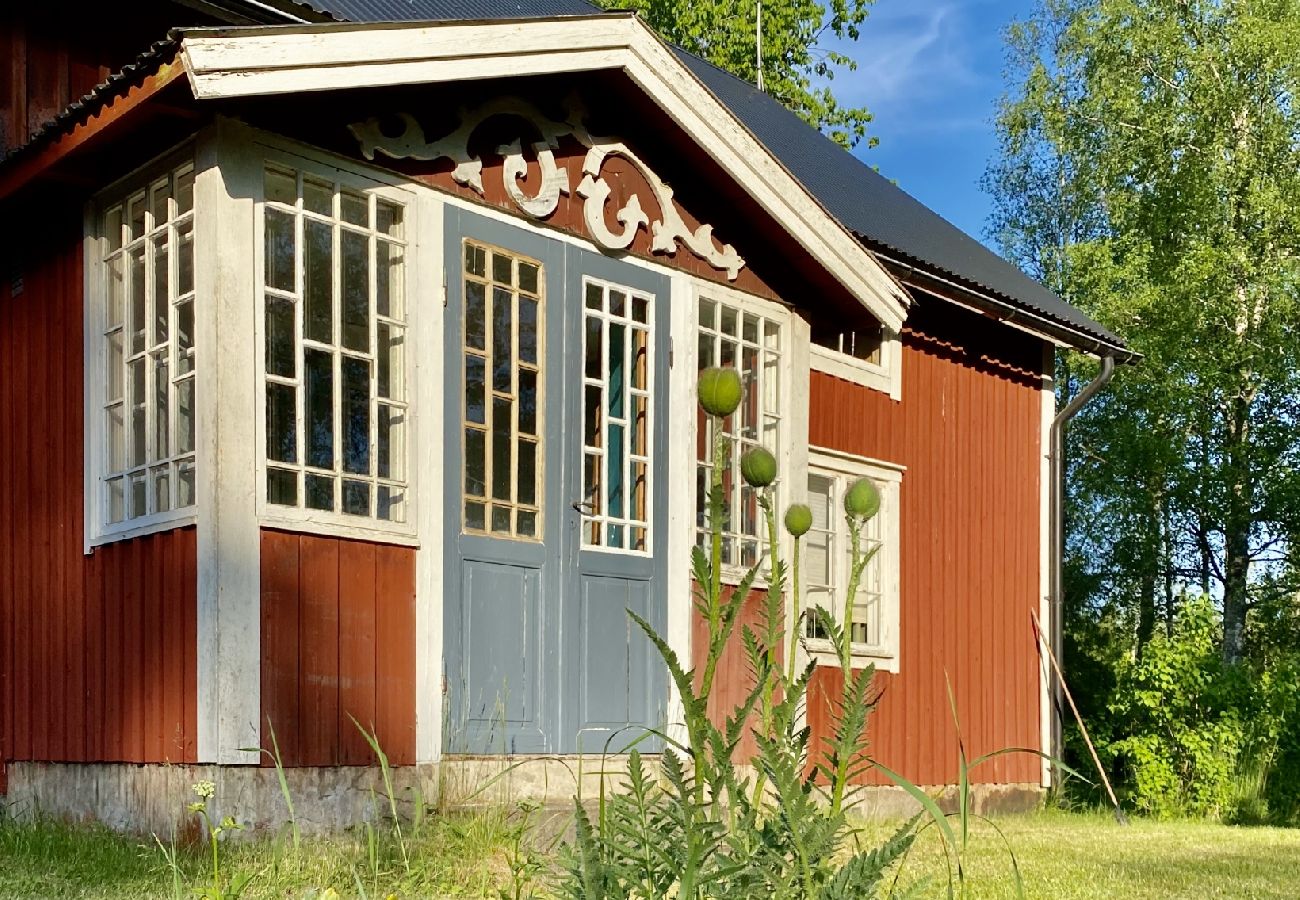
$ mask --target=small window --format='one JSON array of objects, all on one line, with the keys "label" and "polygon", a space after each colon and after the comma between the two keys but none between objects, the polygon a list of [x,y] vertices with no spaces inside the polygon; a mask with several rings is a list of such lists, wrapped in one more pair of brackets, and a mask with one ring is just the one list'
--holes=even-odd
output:
[{"label": "small window", "polygon": [[882,362],[885,333],[883,326],[876,324],[847,330],[833,324],[824,324],[812,329],[810,337],[812,344],[861,362],[879,366]]},{"label": "small window", "polygon": [[[786,320],[760,304],[734,303],[701,296],[698,307],[698,362],[700,370],[712,366],[734,367],[742,377],[742,401],[736,412],[721,421],[722,430],[731,440],[731,455],[723,474],[724,503],[723,562],[727,567],[745,569],[757,563],[765,539],[757,491],[739,477],[739,458],[750,448],[761,445],[780,458],[785,427],[782,411],[782,370],[786,339]],[[707,536],[707,507],[713,465],[714,419],[697,410],[697,540],[702,544]],[[781,490],[779,478],[776,489]]]},{"label": "small window", "polygon": [[652,471],[652,396],[654,375],[651,326],[653,298],[622,287],[587,279],[584,284],[583,379],[583,545],[644,553],[651,552],[650,492]]},{"label": "small window", "polygon": [[865,320],[847,323],[822,317],[813,321],[810,327],[810,368],[889,394],[892,399],[901,400],[901,374],[902,348],[896,333],[864,315]]},{"label": "small window", "polygon": [[406,380],[407,338],[404,274],[405,264],[404,207],[379,195],[309,173],[269,166],[264,172],[263,233],[263,316],[265,501],[270,505],[341,517],[341,521],[368,519],[400,524],[408,521],[408,417]]},{"label": "small window", "polygon": [[463,410],[463,531],[526,540],[542,539],[542,458],[544,329],[543,306],[544,273],[539,262],[514,253],[465,240],[463,258],[464,317],[462,335],[465,394]]},{"label": "small window", "polygon": [[[859,535],[861,553],[875,553],[863,570],[853,602],[849,627],[855,656],[872,657],[878,662],[896,663],[899,590],[899,487],[902,473],[897,469],[860,458],[814,450],[811,454],[807,481],[808,503],[813,513],[813,525],[803,542],[801,565],[802,588],[807,608],[820,607],[837,620],[842,618],[852,563],[851,537],[843,509],[843,495],[857,478],[866,477],[873,479],[881,494],[881,511],[861,527]],[[804,626],[808,647],[816,655],[829,650],[827,635],[817,619],[809,615]]]},{"label": "small window", "polygon": [[194,168],[189,162],[144,181],[118,201],[103,206],[97,218],[97,289],[93,293],[95,331],[99,345],[98,377],[87,378],[98,395],[99,431],[97,515],[100,533],[131,530],[175,518],[195,505],[195,415]]}]

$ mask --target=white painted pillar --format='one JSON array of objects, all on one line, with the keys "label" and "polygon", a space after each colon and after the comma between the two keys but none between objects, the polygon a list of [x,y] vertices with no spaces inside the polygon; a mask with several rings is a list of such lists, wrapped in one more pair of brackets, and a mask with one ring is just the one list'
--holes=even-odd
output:
[{"label": "white painted pillar", "polygon": [[254,198],[260,195],[260,169],[243,131],[237,124],[222,119],[202,134],[196,149],[195,315],[197,418],[197,598],[197,752],[200,763],[258,764],[260,736],[260,539],[256,509],[257,291],[255,266],[257,239]]},{"label": "white painted pillar", "polygon": [[[665,528],[668,560],[667,611],[667,642],[688,670],[692,664],[691,629],[693,610],[691,550],[694,545],[696,500],[696,429],[697,425],[695,389],[698,358],[696,335],[696,300],[691,278],[683,273],[674,273],[670,278],[669,322],[670,358],[668,408],[663,417],[668,427],[667,456],[664,469],[669,481],[668,521]],[[668,736],[684,742],[686,737],[681,699],[675,685],[669,679],[669,699],[666,710]]]},{"label": "white painted pillar", "polygon": [[[1054,347],[1048,342],[1043,351],[1043,371],[1041,392],[1040,481],[1040,589],[1039,618],[1045,640],[1049,641],[1054,627],[1050,600],[1051,588],[1051,560],[1054,549],[1051,545],[1052,520],[1051,499],[1051,426],[1056,413],[1054,386]],[[1052,673],[1044,647],[1042,641],[1036,648],[1039,661],[1040,701],[1040,749],[1045,753],[1052,753],[1053,713],[1051,693]],[[1052,766],[1046,759],[1041,759],[1040,783],[1045,788],[1052,786]]]},{"label": "white painted pillar", "polygon": [[[443,654],[444,558],[444,524],[447,519],[444,494],[444,337],[446,277],[458,277],[458,272],[444,273],[444,202],[431,191],[421,191],[413,209],[415,221],[408,249],[408,309],[413,337],[414,381],[410,409],[419,412],[411,417],[417,531],[420,541],[416,559],[416,759],[418,763],[437,762],[442,756],[444,658]],[[459,510],[452,519],[459,523]]]}]

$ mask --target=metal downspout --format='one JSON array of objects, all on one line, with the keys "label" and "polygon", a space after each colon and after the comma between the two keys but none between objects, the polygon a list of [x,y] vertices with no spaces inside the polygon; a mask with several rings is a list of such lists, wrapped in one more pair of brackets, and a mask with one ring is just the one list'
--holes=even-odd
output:
[{"label": "metal downspout", "polygon": [[[1101,369],[1097,376],[1082,389],[1054,418],[1050,428],[1051,456],[1050,594],[1049,598],[1051,645],[1057,659],[1063,661],[1063,583],[1065,474],[1064,457],[1064,432],[1066,424],[1112,379],[1116,361],[1112,354],[1100,357]],[[1052,755],[1060,760],[1063,754],[1062,735],[1062,686],[1060,678],[1053,678],[1053,691]]]}]

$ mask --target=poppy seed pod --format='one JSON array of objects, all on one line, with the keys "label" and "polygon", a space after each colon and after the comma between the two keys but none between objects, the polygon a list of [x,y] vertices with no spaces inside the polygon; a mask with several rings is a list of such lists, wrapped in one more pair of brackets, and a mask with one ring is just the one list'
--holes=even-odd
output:
[{"label": "poppy seed pod", "polygon": [[710,367],[700,371],[698,375],[697,394],[700,405],[710,416],[725,417],[734,412],[741,402],[742,388],[740,377],[733,367]]},{"label": "poppy seed pod", "polygon": [[740,463],[741,474],[748,484],[755,487],[766,487],[774,481],[777,473],[777,463],[775,458],[769,451],[762,447],[756,447],[749,450],[742,455]]},{"label": "poppy seed pod", "polygon": [[881,503],[880,494],[874,483],[868,478],[863,477],[856,480],[849,488],[844,497],[844,510],[851,516],[864,519],[870,519],[878,513]]},{"label": "poppy seed pod", "polygon": [[811,509],[807,505],[795,503],[789,506],[784,517],[784,523],[788,532],[795,537],[801,537],[809,531],[813,523],[813,517]]}]

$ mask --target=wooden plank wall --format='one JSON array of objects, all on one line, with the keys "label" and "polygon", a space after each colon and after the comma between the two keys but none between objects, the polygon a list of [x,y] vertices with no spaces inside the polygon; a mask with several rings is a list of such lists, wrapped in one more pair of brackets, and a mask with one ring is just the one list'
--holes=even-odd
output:
[{"label": "wooden plank wall", "polygon": [[[906,465],[901,492],[901,570],[900,673],[878,675],[881,702],[869,725],[872,755],[919,784],[952,783],[957,778],[957,744],[944,675],[951,680],[969,756],[1007,747],[1040,746],[1038,659],[1029,618],[1040,596],[1041,341],[924,297],[904,333],[902,403],[827,375],[812,373],[809,443]],[[972,772],[973,781],[996,783],[1037,783],[1039,758],[1020,754],[1000,757]],[[839,671],[823,667],[809,699],[808,713],[815,735],[828,733],[827,698],[839,691]]]},{"label": "wooden plank wall", "polygon": [[[876,676],[881,703],[869,722],[870,754],[919,784],[953,783],[957,776],[957,744],[945,686],[945,672],[952,683],[970,757],[1005,747],[1039,747],[1038,663],[1028,615],[1039,603],[1041,342],[925,297],[911,315],[904,337],[902,401],[815,371],[810,381],[810,444],[906,465],[901,492],[901,672]],[[733,647],[720,665],[712,713],[726,714],[741,700],[750,681],[743,653]],[[815,677],[806,708],[815,746],[830,731],[829,699],[839,695],[839,670],[822,666]],[[1040,769],[1036,756],[1003,756],[973,771],[972,780],[990,783],[1037,783]],[[693,627],[694,664],[703,665],[704,624],[697,614]],[[763,599],[757,593],[749,598],[741,621],[757,621]]]},{"label": "wooden plank wall", "polygon": [[81,223],[78,206],[67,215],[27,219],[27,234],[41,235],[41,246],[21,250],[21,290],[15,294],[13,281],[0,282],[0,760],[176,762],[195,759],[195,532],[190,528],[101,547],[87,557],[83,546],[82,302]]},{"label": "wooden plank wall", "polygon": [[[78,4],[73,8],[56,4],[8,4],[0,12],[0,156],[24,143],[70,103],[81,98],[156,41],[166,37],[169,27],[206,24],[212,20],[181,4],[149,0],[125,4]],[[69,15],[77,19],[75,26],[68,22]]]},{"label": "wooden plank wall", "polygon": [[415,549],[354,540],[263,530],[261,546],[262,682],[263,745],[271,750],[269,722],[273,728],[285,766],[369,765],[376,761],[353,720],[377,734],[380,745],[395,766],[415,763]]}]

